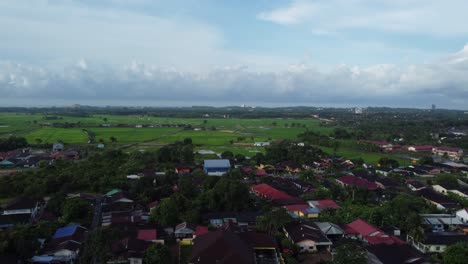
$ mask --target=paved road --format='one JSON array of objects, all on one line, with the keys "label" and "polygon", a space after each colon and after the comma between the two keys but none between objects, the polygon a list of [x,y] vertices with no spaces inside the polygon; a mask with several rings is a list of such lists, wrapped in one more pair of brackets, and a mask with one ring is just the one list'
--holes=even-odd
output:
[{"label": "paved road", "polygon": [[[94,207],[94,211],[93,220],[91,226],[91,231],[93,231],[99,226],[101,218],[102,208],[102,199],[100,198],[96,198],[94,202],[95,203]],[[95,264],[97,263],[97,261],[96,256],[93,256],[92,262],[90,263]]]}]

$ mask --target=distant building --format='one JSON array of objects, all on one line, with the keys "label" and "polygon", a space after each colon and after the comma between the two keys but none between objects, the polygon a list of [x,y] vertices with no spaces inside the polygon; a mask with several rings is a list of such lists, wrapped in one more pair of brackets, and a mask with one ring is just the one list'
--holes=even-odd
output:
[{"label": "distant building", "polygon": [[270,144],[270,142],[256,142],[255,141],[254,146],[260,147],[269,146]]},{"label": "distant building", "polygon": [[60,152],[64,150],[64,144],[61,142],[57,142],[53,144],[53,146],[52,151],[55,152]]},{"label": "distant building", "polygon": [[231,165],[229,160],[227,159],[221,159],[217,160],[205,160],[204,163],[204,169],[205,173],[211,176],[221,176],[225,174],[231,169]]},{"label": "distant building", "polygon": [[437,147],[434,147],[433,150],[433,154],[440,156],[446,156],[450,159],[453,160],[460,160],[463,155],[463,151],[461,148],[455,147],[450,147],[441,146]]}]

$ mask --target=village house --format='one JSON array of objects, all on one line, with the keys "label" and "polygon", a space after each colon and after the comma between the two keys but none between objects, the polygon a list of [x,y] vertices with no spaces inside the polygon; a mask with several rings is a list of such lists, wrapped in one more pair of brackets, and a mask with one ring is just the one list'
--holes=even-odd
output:
[{"label": "village house", "polygon": [[465,224],[468,224],[468,208],[465,208],[461,209],[456,212],[456,216],[459,220]]},{"label": "village house", "polygon": [[219,228],[221,229],[198,236],[194,239],[191,254],[188,259],[188,263],[195,264],[239,263],[251,264],[258,263],[264,263],[279,264],[280,260],[278,251],[278,247],[274,238],[267,234],[259,233],[251,231],[247,232],[242,232],[234,231],[229,228]]},{"label": "village house", "polygon": [[36,255],[31,259],[32,263],[74,263],[78,256],[83,242],[84,242],[87,235],[88,231],[85,227],[78,225],[71,225],[57,229],[55,233],[50,240],[41,251],[42,251],[42,254]]},{"label": "village house", "polygon": [[398,238],[394,236],[386,234],[385,232],[370,224],[363,220],[359,219],[351,223],[345,225],[345,232],[347,237],[356,238],[370,245],[387,244],[385,245],[398,244],[404,244],[404,242]]},{"label": "village house", "polygon": [[204,172],[210,176],[220,176],[224,175],[231,169],[231,165],[229,160],[227,159],[221,159],[217,160],[204,160]]},{"label": "village house", "polygon": [[423,224],[429,227],[432,231],[433,232],[438,232],[449,231],[454,230],[457,226],[462,225],[463,225],[463,222],[455,216],[450,214],[422,214],[420,215],[423,221]]},{"label": "village house", "polygon": [[432,187],[435,191],[444,195],[448,195],[449,192],[457,195],[464,198],[468,198],[468,188],[462,187],[457,186],[448,184],[439,184],[435,185],[432,185]]},{"label": "village house", "polygon": [[374,182],[369,181],[365,179],[360,178],[349,174],[336,179],[336,182],[340,184],[343,187],[353,186],[369,190],[377,190],[378,188],[377,184]]},{"label": "village house", "polygon": [[423,198],[429,203],[434,205],[438,208],[436,209],[442,210],[455,209],[459,207],[459,205],[457,202],[450,199],[446,196],[440,194],[431,189],[427,188],[424,188],[418,191],[418,192],[422,198]]},{"label": "village house", "polygon": [[426,233],[423,239],[417,240],[413,237],[407,234],[407,242],[419,251],[425,254],[428,253],[441,253],[445,251],[447,247],[453,244],[460,242],[468,242],[468,237],[466,234],[453,232],[435,232],[431,233]]},{"label": "village house", "polygon": [[462,149],[457,147],[452,147],[441,146],[437,147],[434,147],[433,150],[433,154],[440,156],[447,156],[449,159],[454,160],[460,160],[463,156],[463,151]]},{"label": "village house", "polygon": [[317,218],[319,215],[320,210],[316,208],[310,207],[309,205],[303,204],[298,204],[296,205],[287,205],[283,206],[293,218]]},{"label": "village house", "polygon": [[293,223],[284,227],[283,230],[286,236],[289,240],[295,244],[300,248],[300,252],[315,252],[321,250],[325,250],[329,251],[332,243],[322,231],[316,225],[303,223]]}]

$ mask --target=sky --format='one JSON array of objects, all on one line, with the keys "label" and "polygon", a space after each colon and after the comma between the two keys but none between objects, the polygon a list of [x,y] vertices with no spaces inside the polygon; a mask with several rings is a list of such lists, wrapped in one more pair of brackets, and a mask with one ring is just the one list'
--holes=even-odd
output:
[{"label": "sky", "polygon": [[36,106],[80,104],[150,106],[225,105],[290,106],[299,105],[351,107],[381,106],[429,108],[434,103],[440,108],[468,110],[468,1],[462,0],[223,0],[0,0],[0,106]]}]

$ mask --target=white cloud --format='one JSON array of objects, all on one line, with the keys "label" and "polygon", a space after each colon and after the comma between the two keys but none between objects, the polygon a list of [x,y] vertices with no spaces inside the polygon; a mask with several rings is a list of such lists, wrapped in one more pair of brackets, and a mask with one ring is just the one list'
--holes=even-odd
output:
[{"label": "white cloud", "polygon": [[34,98],[39,99],[51,97],[66,100],[87,100],[99,98],[106,98],[110,100],[124,100],[129,103],[141,100],[154,100],[196,102],[231,102],[259,101],[271,103],[310,104],[389,105],[394,106],[424,106],[432,103],[451,108],[467,108],[463,101],[468,97],[468,53],[464,50],[447,56],[431,63],[402,67],[384,64],[361,67],[340,64],[325,72],[316,66],[303,63],[289,66],[280,71],[272,72],[250,70],[247,64],[214,68],[203,72],[186,71],[171,67],[166,68],[134,61],[119,68],[104,68],[99,65],[87,64],[85,70],[80,64],[57,71],[10,62],[0,62],[0,94],[5,95],[2,99],[10,101],[20,98]]},{"label": "white cloud", "polygon": [[272,10],[270,11],[262,12],[257,15],[257,18],[261,20],[270,21],[279,24],[287,25],[296,24],[303,22],[309,18],[314,12],[314,7],[312,4],[305,1],[299,0],[300,1],[295,1],[290,5],[286,7]]},{"label": "white cloud", "polygon": [[468,27],[464,26],[468,23],[468,17],[465,12],[468,8],[468,1],[462,0],[450,0],[446,1],[432,0],[382,0],[378,1],[372,0],[305,0],[293,2],[289,5],[269,11],[260,12],[256,18],[280,24],[295,24],[302,23],[310,27],[313,33],[325,33],[329,34],[337,31],[353,29],[371,29],[387,31],[444,35],[468,34]]}]

